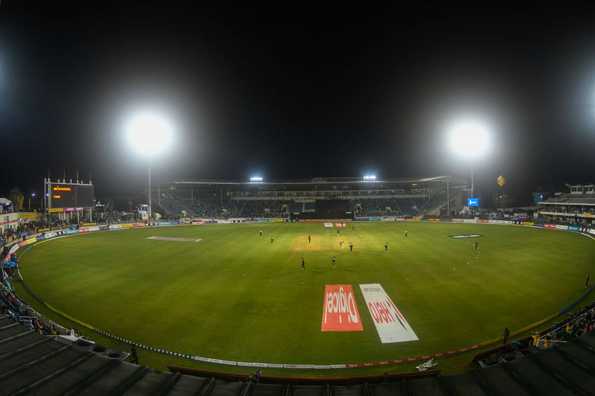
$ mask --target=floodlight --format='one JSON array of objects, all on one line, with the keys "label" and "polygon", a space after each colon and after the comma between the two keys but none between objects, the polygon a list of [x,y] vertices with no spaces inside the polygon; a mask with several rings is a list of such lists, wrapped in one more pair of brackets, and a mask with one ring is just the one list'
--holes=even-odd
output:
[{"label": "floodlight", "polygon": [[372,174],[367,174],[363,176],[363,180],[366,181],[376,181],[376,175]]},{"label": "floodlight", "polygon": [[159,154],[167,149],[171,144],[173,140],[173,126],[167,118],[157,113],[151,112],[140,112],[133,115],[128,121],[125,126],[126,139],[135,152],[143,156],[152,157]]},{"label": "floodlight", "polygon": [[468,159],[472,159],[479,158],[486,154],[490,145],[490,136],[489,128],[481,121],[473,119],[464,119],[453,123],[447,130],[449,149],[456,154]]},{"label": "floodlight", "polygon": [[263,177],[259,176],[253,176],[249,178],[250,182],[263,182]]}]

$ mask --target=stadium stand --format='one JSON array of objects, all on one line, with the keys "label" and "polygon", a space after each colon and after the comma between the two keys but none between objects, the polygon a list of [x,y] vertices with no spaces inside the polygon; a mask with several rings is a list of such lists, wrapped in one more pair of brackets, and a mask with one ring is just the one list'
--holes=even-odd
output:
[{"label": "stadium stand", "polygon": [[320,204],[326,201],[344,201],[348,203],[345,211],[348,216],[383,216],[387,215],[414,216],[429,214],[439,215],[445,212],[449,200],[451,213],[463,206],[463,192],[466,187],[465,183],[449,177],[431,177],[433,178],[374,181],[365,181],[353,178],[321,178],[305,181],[290,181],[261,183],[216,181],[177,181],[155,188],[153,201],[158,203],[159,208],[169,217],[187,216],[192,217],[277,217],[287,218],[292,216],[325,218],[325,214]]},{"label": "stadium stand", "polygon": [[189,370],[171,367],[172,373],[164,373],[124,361],[122,355],[99,352],[97,346],[67,341],[59,337],[41,335],[12,320],[6,315],[0,315],[0,395],[34,394],[53,395],[141,395],[266,396],[281,395],[306,396],[323,395],[346,396],[447,395],[581,395],[595,393],[595,333],[591,332],[549,349],[532,353],[526,357],[457,375],[441,375],[437,372],[405,375],[389,375],[373,378],[362,378],[323,380],[311,379],[283,379],[275,377],[235,376]]},{"label": "stadium stand", "polygon": [[591,184],[585,185],[568,185],[570,192],[558,193],[544,201],[539,203],[539,210],[538,212],[540,221],[547,223],[574,225],[589,227],[594,224],[595,216],[595,187]]}]

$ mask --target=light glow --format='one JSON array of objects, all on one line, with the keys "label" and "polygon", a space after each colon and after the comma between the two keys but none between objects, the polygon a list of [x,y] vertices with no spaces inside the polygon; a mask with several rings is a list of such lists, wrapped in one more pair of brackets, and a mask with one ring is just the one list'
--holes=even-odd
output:
[{"label": "light glow", "polygon": [[263,177],[259,176],[253,176],[249,178],[250,182],[255,182],[260,183],[258,182],[263,182]]},{"label": "light glow", "polygon": [[140,112],[133,115],[128,121],[125,126],[126,139],[135,152],[143,156],[155,156],[165,151],[173,142],[174,127],[167,118],[157,113],[151,112]]},{"label": "light glow", "polygon": [[454,153],[466,159],[475,159],[485,156],[489,149],[490,145],[490,132],[488,127],[483,122],[473,119],[464,119],[454,123],[447,129],[448,143],[449,149]]},{"label": "light glow", "polygon": [[376,181],[377,178],[376,175],[372,174],[367,174],[363,176],[363,180],[366,181]]}]

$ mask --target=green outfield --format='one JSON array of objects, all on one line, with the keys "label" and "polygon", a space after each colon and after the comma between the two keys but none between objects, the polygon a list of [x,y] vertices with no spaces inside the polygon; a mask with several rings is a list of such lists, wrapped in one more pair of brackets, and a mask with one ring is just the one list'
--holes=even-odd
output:
[{"label": "green outfield", "polygon": [[[584,293],[586,273],[595,273],[595,241],[573,233],[510,226],[414,223],[356,223],[338,231],[334,228],[324,228],[322,224],[279,224],[183,226],[95,233],[53,240],[36,245],[21,256],[21,273],[31,289],[52,306],[84,322],[126,338],[175,351],[228,360],[280,363],[303,363],[326,364],[394,359],[449,350],[500,337],[505,326],[514,331],[555,313]],[[417,335],[418,341],[382,344],[358,285],[367,283],[380,283]],[[364,330],[360,332],[321,332],[324,290],[326,284],[349,284],[353,286]],[[147,362],[158,367],[177,363],[172,358],[152,356]],[[480,234],[478,238],[453,239],[452,235]],[[336,267],[331,264],[331,257],[336,255]],[[191,366],[189,361],[178,361],[181,365]],[[477,252],[473,245],[477,240],[480,246]],[[301,257],[305,259],[305,269],[301,268]]]}]

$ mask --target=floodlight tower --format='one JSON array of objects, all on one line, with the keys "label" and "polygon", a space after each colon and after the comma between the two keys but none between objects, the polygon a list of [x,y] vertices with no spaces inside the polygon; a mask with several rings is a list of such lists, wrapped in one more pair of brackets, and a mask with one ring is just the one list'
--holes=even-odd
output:
[{"label": "floodlight tower", "polygon": [[448,126],[447,135],[449,149],[455,154],[466,160],[470,168],[471,180],[471,197],[474,197],[475,190],[474,173],[474,167],[479,159],[486,155],[490,145],[490,131],[487,125],[483,121],[472,118],[466,118],[457,120]]},{"label": "floodlight tower", "polygon": [[148,162],[148,219],[150,225],[152,217],[151,171],[152,161],[158,156],[162,154],[172,145],[174,129],[173,125],[166,116],[154,111],[144,111],[133,114],[126,124],[125,129],[126,139],[133,150],[140,156],[145,158]]}]

